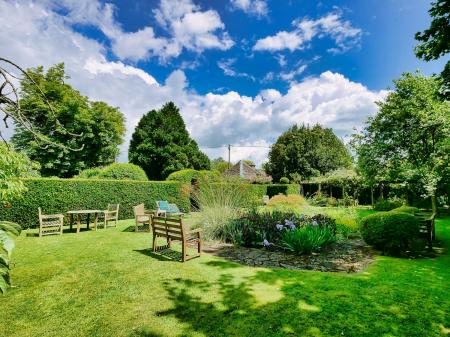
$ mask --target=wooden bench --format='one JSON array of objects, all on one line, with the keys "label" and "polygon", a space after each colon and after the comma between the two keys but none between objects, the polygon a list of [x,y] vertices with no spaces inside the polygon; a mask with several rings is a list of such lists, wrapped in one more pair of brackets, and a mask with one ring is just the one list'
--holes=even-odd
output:
[{"label": "wooden bench", "polygon": [[[202,244],[202,230],[200,229],[189,231],[183,223],[183,220],[179,218],[164,217],[158,216],[154,216],[151,221],[153,234],[152,250],[155,252],[170,248],[172,241],[180,241],[182,245],[182,262],[201,256]],[[187,251],[188,247],[197,247],[197,255],[189,256]],[[167,245],[158,246],[156,241],[158,237],[167,239]]]},{"label": "wooden bench", "polygon": [[430,215],[432,216],[422,213],[418,213],[415,215],[418,219],[419,217],[420,227],[420,236],[424,237],[427,241],[429,251],[430,250],[432,250],[432,241],[435,240],[435,220],[436,214],[434,213]]}]

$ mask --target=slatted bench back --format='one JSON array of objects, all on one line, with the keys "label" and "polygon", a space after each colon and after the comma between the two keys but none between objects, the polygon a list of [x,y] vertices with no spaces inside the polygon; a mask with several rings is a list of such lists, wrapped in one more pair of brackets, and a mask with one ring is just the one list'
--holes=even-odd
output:
[{"label": "slatted bench back", "polygon": [[154,216],[152,220],[153,234],[161,237],[165,237],[173,240],[184,241],[185,235],[182,220],[178,219]]}]

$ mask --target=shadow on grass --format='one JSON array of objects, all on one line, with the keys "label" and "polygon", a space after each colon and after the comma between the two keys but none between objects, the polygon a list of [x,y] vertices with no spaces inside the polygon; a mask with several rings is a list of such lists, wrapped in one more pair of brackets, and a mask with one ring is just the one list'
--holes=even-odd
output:
[{"label": "shadow on grass", "polygon": [[238,268],[242,266],[238,264],[233,262],[214,260],[216,261],[211,261],[204,263],[204,264],[208,266],[217,267],[221,269],[223,269]]},{"label": "shadow on grass", "polygon": [[225,261],[210,261],[203,264],[209,268],[205,272],[218,274],[218,279],[211,281],[202,279],[178,278],[162,283],[172,304],[172,308],[156,313],[161,316],[175,317],[183,326],[183,330],[178,336],[204,335],[209,336],[265,336],[269,337],[288,336],[424,336],[439,336],[439,325],[448,326],[445,313],[441,310],[448,303],[442,294],[446,291],[430,287],[415,287],[411,285],[411,279],[417,279],[417,267],[421,266],[424,280],[431,281],[433,275],[432,268],[437,268],[441,279],[445,273],[448,257],[444,255],[441,259],[416,261],[390,258],[383,260],[370,274],[366,272],[352,275],[314,272],[300,272],[285,270],[258,270],[248,274],[248,268]]},{"label": "shadow on grass", "polygon": [[121,231],[124,232],[129,232],[144,233],[150,233],[150,226],[148,225],[139,226],[139,228],[138,232],[136,232],[135,227],[136,229],[135,225],[131,225],[129,226],[123,230]]},{"label": "shadow on grass", "polygon": [[153,252],[149,247],[148,249],[136,250],[134,250],[134,251],[142,254],[156,259],[161,261],[174,262],[180,262],[182,258],[182,254],[179,252],[169,249],[161,250],[163,251]]}]

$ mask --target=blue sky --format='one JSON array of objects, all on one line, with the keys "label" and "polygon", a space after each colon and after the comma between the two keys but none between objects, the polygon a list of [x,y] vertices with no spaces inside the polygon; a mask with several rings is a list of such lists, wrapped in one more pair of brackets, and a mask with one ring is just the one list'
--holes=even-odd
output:
[{"label": "blue sky", "polygon": [[[271,0],[138,0],[134,1],[116,0],[0,0],[0,53],[27,67],[65,62],[71,84],[87,96],[118,106],[127,118],[127,134],[120,159],[125,162],[129,137],[142,114],[172,99],[179,106],[191,134],[201,146],[222,146],[229,143],[257,147],[235,148],[233,159],[250,158],[261,164],[266,158],[268,148],[284,130],[294,123],[320,123],[331,128],[346,141],[354,127],[361,128],[368,116],[376,113],[376,101],[384,98],[393,79],[405,71],[420,69],[426,74],[438,73],[444,67],[444,60],[427,63],[416,59],[413,52],[415,32],[425,29],[431,20],[427,14],[431,1],[413,0],[316,1],[296,0],[277,1]],[[225,155],[225,149],[204,149],[210,157]]]},{"label": "blue sky", "polygon": [[[284,5],[279,1],[267,1],[268,14],[259,16],[237,9],[228,1],[195,1],[204,10],[216,10],[230,35],[237,45],[227,50],[206,50],[200,54],[195,51],[186,51],[166,64],[161,64],[156,57],[138,61],[137,66],[151,73],[157,80],[162,81],[174,70],[183,66],[187,62],[195,65],[194,69],[185,68],[192,88],[201,93],[219,90],[234,90],[247,95],[256,95],[262,88],[275,88],[284,92],[288,87],[288,83],[279,78],[270,81],[260,81],[271,71],[277,73],[292,70],[298,63],[307,65],[307,69],[295,79],[319,74],[327,70],[343,74],[348,78],[366,85],[370,89],[378,90],[387,88],[393,79],[399,76],[404,71],[413,71],[421,68],[426,74],[441,71],[444,61],[428,63],[418,60],[412,51],[415,45],[414,34],[428,26],[430,21],[428,13],[430,1],[424,0],[413,0],[317,1],[297,0],[283,1]],[[361,39],[357,46],[343,53],[335,54],[326,51],[335,45],[334,41],[328,37],[314,39],[308,49],[295,51],[283,50],[272,52],[253,52],[251,48],[257,40],[284,30],[292,31],[292,21],[303,18],[317,19],[334,12],[341,12],[342,20],[348,20],[352,26],[361,30]],[[159,35],[167,35],[164,29],[160,29],[152,11],[159,6],[159,1],[137,0],[131,6],[129,0],[109,1],[116,6],[116,18],[126,32],[133,32],[151,25]],[[256,78],[227,76],[217,64],[233,58],[232,69],[239,73],[245,73]],[[77,28],[84,33],[107,43],[108,39],[98,30],[84,26]],[[276,59],[284,56],[286,63],[282,67]],[[116,59],[112,53],[111,59]]]}]

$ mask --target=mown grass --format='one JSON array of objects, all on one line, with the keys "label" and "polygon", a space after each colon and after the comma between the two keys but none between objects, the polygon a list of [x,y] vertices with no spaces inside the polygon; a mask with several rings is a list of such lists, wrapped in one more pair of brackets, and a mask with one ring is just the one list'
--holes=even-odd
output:
[{"label": "mown grass", "polygon": [[[447,336],[450,330],[450,255],[446,253],[438,258],[414,260],[380,257],[364,272],[357,274],[343,274],[244,267],[206,254],[200,258],[185,263],[173,262],[149,252],[151,234],[126,231],[130,221],[124,221],[118,228],[43,238],[27,237],[25,232],[18,240],[14,255],[15,265],[12,276],[15,287],[0,299],[0,336],[264,336]],[[450,218],[437,220],[437,235],[445,247],[450,246]]]}]

